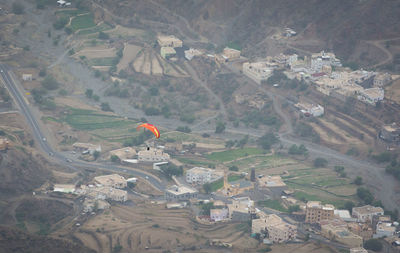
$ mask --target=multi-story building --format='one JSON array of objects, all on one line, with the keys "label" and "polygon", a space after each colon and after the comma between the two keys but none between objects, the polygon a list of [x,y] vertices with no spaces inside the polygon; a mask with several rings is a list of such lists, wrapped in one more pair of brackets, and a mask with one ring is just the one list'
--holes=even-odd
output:
[{"label": "multi-story building", "polygon": [[196,190],[185,186],[180,186],[174,185],[166,189],[165,194],[165,199],[168,201],[177,201],[188,200],[196,198],[198,193]]},{"label": "multi-story building", "polygon": [[308,201],[306,205],[306,218],[305,222],[308,223],[319,223],[323,220],[328,220],[333,219],[334,215],[334,206],[329,204],[322,205],[319,201]]},{"label": "multi-story building", "polygon": [[161,48],[162,47],[173,47],[171,48],[182,47],[183,45],[183,44],[182,40],[179,39],[173,35],[166,36],[164,35],[160,35],[157,37],[157,41]]},{"label": "multi-story building", "polygon": [[160,149],[152,148],[149,147],[144,150],[139,151],[138,154],[138,160],[142,162],[153,162],[168,161],[170,158],[169,154],[165,153],[164,151]]},{"label": "multi-story building", "polygon": [[331,53],[327,53],[323,51],[320,51],[322,52],[316,54],[312,54],[311,59],[311,69],[314,73],[317,72],[321,72],[322,68],[322,67],[327,65],[330,66],[341,67],[342,65],[339,59],[336,58],[335,54]]},{"label": "multi-story building", "polygon": [[254,201],[247,197],[243,197],[241,198],[237,198],[233,199],[232,204],[227,204],[228,207],[229,217],[231,219],[234,221],[247,221],[250,219],[251,215],[255,213]]},{"label": "multi-story building", "polygon": [[212,174],[212,170],[207,168],[199,167],[195,167],[186,171],[186,182],[193,184],[202,184],[209,183],[211,180]]},{"label": "multi-story building", "polygon": [[373,85],[376,87],[382,87],[388,84],[392,81],[392,78],[390,74],[386,73],[378,73],[374,78]]},{"label": "multi-story building", "polygon": [[391,237],[392,236],[395,234],[396,230],[396,226],[392,226],[394,225],[390,222],[379,222],[376,226],[376,230],[374,236],[373,234],[373,238]]},{"label": "multi-story building", "polygon": [[125,178],[117,174],[112,174],[108,175],[98,176],[94,178],[94,182],[102,186],[117,188],[126,188],[127,186],[127,182]]},{"label": "multi-story building", "polygon": [[384,210],[380,207],[376,207],[368,205],[364,205],[366,206],[358,207],[354,207],[352,210],[352,215],[356,218],[358,222],[367,222],[371,223],[373,218],[373,216],[378,215],[376,216],[382,215],[384,214]]},{"label": "multi-story building", "polygon": [[400,124],[395,123],[391,123],[393,124],[383,125],[379,133],[379,137],[383,140],[390,143],[400,144]]},{"label": "multi-story building", "polygon": [[242,67],[243,73],[245,75],[259,84],[263,81],[267,80],[272,74],[274,67],[270,63],[265,61],[266,62],[260,62],[250,63],[248,62],[244,63]]},{"label": "multi-story building", "polygon": [[331,240],[334,240],[353,248],[357,247],[361,247],[363,243],[363,238],[360,236],[353,233],[348,230],[345,223],[341,221],[337,220],[326,220],[321,222],[321,234],[325,237]]},{"label": "multi-story building", "polygon": [[365,89],[360,91],[358,96],[357,97],[360,101],[373,105],[377,105],[375,104],[384,99],[384,90],[381,88],[368,88],[370,89]]},{"label": "multi-story building", "polygon": [[123,202],[127,201],[128,197],[127,191],[122,190],[113,188],[111,187],[94,187],[96,188],[91,188],[88,194],[86,195],[95,199],[99,199],[104,200],[108,199],[116,201]]},{"label": "multi-story building", "polygon": [[274,214],[268,215],[263,214],[259,219],[252,219],[252,233],[256,233],[265,234],[272,242],[276,243],[280,243],[288,241],[296,238],[297,234],[297,227],[293,225],[289,224],[285,222],[278,216]]}]

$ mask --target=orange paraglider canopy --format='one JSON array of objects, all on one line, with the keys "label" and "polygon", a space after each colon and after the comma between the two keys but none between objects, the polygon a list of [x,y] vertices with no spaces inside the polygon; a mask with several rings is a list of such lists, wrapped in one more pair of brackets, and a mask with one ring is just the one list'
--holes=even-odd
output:
[{"label": "orange paraglider canopy", "polygon": [[160,138],[160,133],[158,129],[153,125],[148,123],[145,123],[140,125],[135,129],[139,130],[141,128],[145,128],[149,130],[154,134],[156,138]]}]

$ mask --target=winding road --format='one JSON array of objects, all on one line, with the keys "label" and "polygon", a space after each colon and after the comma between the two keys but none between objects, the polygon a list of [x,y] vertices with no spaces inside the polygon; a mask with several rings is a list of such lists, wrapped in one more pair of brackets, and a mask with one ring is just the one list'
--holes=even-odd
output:
[{"label": "winding road", "polygon": [[7,66],[3,64],[0,64],[0,73],[6,87],[13,98],[21,113],[26,119],[28,124],[32,131],[32,133],[39,148],[48,155],[51,159],[56,160],[58,164],[77,170],[77,168],[104,169],[109,171],[126,173],[137,177],[146,178],[146,180],[159,190],[164,192],[166,185],[158,178],[148,173],[130,168],[119,167],[112,165],[93,163],[89,163],[67,157],[63,154],[54,150],[47,141],[46,136],[40,125],[31,111],[28,105],[27,100],[17,86],[13,78],[10,74]]}]

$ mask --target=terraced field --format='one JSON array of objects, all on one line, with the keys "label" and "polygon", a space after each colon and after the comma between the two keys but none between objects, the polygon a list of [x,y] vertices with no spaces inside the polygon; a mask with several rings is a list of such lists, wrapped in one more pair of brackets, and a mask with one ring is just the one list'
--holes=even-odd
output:
[{"label": "terraced field", "polygon": [[208,240],[216,239],[233,244],[235,251],[247,248],[251,250],[256,250],[258,243],[249,237],[249,226],[245,223],[225,223],[214,225],[207,225],[201,224],[195,221],[189,209],[171,210],[165,209],[164,205],[152,204],[148,202],[146,203],[138,203],[135,207],[121,206],[114,206],[111,210],[92,218],[73,234],[74,238],[80,241],[85,245],[99,252],[110,252],[119,244],[122,248],[122,252],[141,252],[148,248],[153,252],[161,252],[164,250],[174,250],[180,247],[188,249],[193,247],[208,249],[204,252],[213,252],[218,249],[209,248],[208,244]]}]

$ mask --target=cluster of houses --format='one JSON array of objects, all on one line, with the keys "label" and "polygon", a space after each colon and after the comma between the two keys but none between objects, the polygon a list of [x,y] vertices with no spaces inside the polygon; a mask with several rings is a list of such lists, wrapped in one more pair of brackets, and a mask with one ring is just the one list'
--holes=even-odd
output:
[{"label": "cluster of houses", "polygon": [[351,213],[347,210],[338,210],[332,205],[326,204],[324,205],[317,201],[309,201],[305,207],[305,222],[316,226],[321,231],[321,235],[331,240],[337,241],[350,247],[351,248],[357,248],[362,246],[364,241],[374,238],[392,237],[396,235],[397,227],[400,225],[396,222],[392,222],[390,216],[384,214],[384,210],[380,207],[376,207],[368,205],[353,208]]},{"label": "cluster of houses", "polygon": [[384,91],[382,87],[393,81],[391,75],[387,73],[381,73],[365,71],[364,70],[350,71],[342,67],[341,61],[332,53],[322,52],[314,54],[309,57],[300,58],[297,54],[289,55],[280,54],[274,57],[268,56],[266,60],[252,63],[247,62],[242,65],[242,70],[244,74],[256,82],[260,84],[268,79],[273,73],[274,69],[286,69],[286,75],[290,78],[298,78],[309,82],[315,84],[317,90],[326,95],[330,96],[334,96],[340,99],[344,99],[351,96],[356,98],[363,102],[374,105],[384,99]]},{"label": "cluster of houses", "polygon": [[67,194],[72,194],[86,197],[83,203],[83,212],[91,212],[96,210],[94,209],[100,210],[107,209],[111,206],[106,200],[121,202],[126,202],[128,199],[128,194],[126,190],[122,190],[127,187],[127,183],[132,181],[136,183],[136,178],[127,179],[117,174],[98,176],[93,179],[93,182],[86,185],[79,185],[81,186],[62,184],[55,184],[54,187],[53,192],[57,192]]}]

